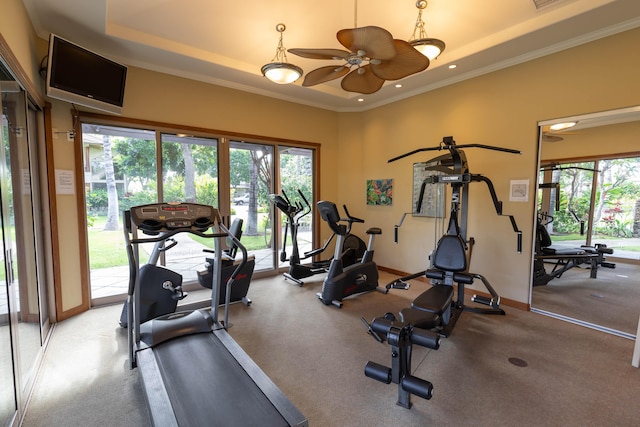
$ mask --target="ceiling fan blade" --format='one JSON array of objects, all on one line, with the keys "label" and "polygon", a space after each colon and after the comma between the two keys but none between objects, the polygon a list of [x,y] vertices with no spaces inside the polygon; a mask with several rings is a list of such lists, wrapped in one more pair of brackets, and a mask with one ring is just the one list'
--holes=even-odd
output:
[{"label": "ceiling fan blade", "polygon": [[406,41],[395,39],[394,43],[397,55],[389,60],[382,60],[380,64],[371,64],[373,73],[383,80],[397,80],[422,71],[428,68],[430,64],[429,59],[414,48]]},{"label": "ceiling fan blade", "polygon": [[341,86],[346,91],[364,94],[370,94],[378,91],[384,83],[384,80],[376,76],[372,71],[370,65],[367,65],[351,72],[342,79]]},{"label": "ceiling fan blade", "polygon": [[337,66],[329,66],[321,67],[306,74],[302,86],[306,87],[315,85],[333,80],[339,78],[343,76],[349,72],[349,68],[342,66]]},{"label": "ceiling fan blade", "polygon": [[345,29],[338,31],[337,38],[340,43],[352,52],[356,53],[360,50],[365,51],[367,57],[381,60],[390,59],[396,55],[396,51],[393,38],[390,32],[382,28],[374,26],[361,27],[350,29]]},{"label": "ceiling fan blade", "polygon": [[297,48],[288,49],[288,52],[296,55],[302,57],[312,59],[343,59],[347,57],[350,53],[350,52],[338,49],[311,49]]},{"label": "ceiling fan blade", "polygon": [[563,140],[565,139],[561,137],[550,133],[545,132],[544,131],[542,135],[542,139],[543,141],[554,142],[558,142]]}]

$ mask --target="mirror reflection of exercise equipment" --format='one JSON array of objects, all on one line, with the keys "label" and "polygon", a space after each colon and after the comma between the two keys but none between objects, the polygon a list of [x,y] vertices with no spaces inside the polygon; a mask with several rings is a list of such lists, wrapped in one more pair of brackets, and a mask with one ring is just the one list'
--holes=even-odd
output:
[{"label": "mirror reflection of exercise equipment", "polygon": [[[602,267],[609,268],[615,268],[615,264],[606,260],[606,255],[611,255],[614,251],[603,243],[596,243],[592,245],[559,246],[553,244],[549,231],[553,223],[555,213],[560,211],[560,183],[553,179],[551,181],[539,183],[538,188],[541,193],[541,205],[538,211],[535,234],[533,286],[547,285],[551,280],[561,278],[564,273],[574,268],[587,267],[590,271],[590,278],[597,278],[598,269]],[[572,166],[562,167],[555,164],[549,164],[541,166],[541,173],[543,179],[548,178],[550,174],[556,174],[565,170],[587,171],[593,174],[601,171],[579,166]],[[569,201],[566,209],[571,219],[579,226],[580,235],[585,235],[585,221],[576,212]],[[593,226],[593,221],[589,221],[590,228]],[[546,206],[550,210],[543,210]],[[547,266],[551,266],[548,270]]]},{"label": "mirror reflection of exercise equipment", "polygon": [[[596,264],[597,270],[592,269],[592,259],[564,272],[561,277],[551,277],[547,285],[539,286],[541,278],[533,273],[531,290],[531,310],[560,319],[631,339],[636,337],[640,303],[640,290],[635,286],[640,276],[640,253],[631,249],[640,242],[638,234],[640,225],[636,196],[635,220],[627,214],[634,209],[632,196],[631,205],[618,207],[615,200],[621,200],[624,186],[638,185],[638,176],[631,175],[621,180],[616,178],[616,164],[632,170],[638,170],[637,164],[639,155],[637,141],[640,134],[640,106],[636,106],[540,122],[540,167],[541,172],[536,220],[546,224],[554,247],[569,249],[607,245],[604,263],[615,264],[615,268],[600,268],[608,264]],[[565,131],[549,131],[550,124],[575,121],[576,126]],[[585,185],[584,193],[591,191],[591,197],[585,196],[583,201],[577,201],[572,186]],[[552,275],[553,265],[547,264],[545,274]],[[556,195],[563,202],[556,210]],[[580,236],[566,240],[571,233]],[[561,174],[565,175],[560,186]],[[602,171],[593,172],[586,169]]]},{"label": "mirror reflection of exercise equipment", "polygon": [[[387,342],[392,348],[391,357],[392,366],[388,367],[369,361],[365,367],[365,376],[387,384],[392,382],[398,385],[398,405],[411,408],[411,394],[427,399],[432,397],[433,386],[429,381],[411,376],[411,353],[413,344],[433,349],[439,349],[439,337],[450,335],[461,313],[467,311],[482,314],[506,314],[500,307],[500,297],[484,275],[467,271],[474,239],[467,236],[468,194],[469,184],[473,182],[484,182],[489,190],[497,216],[507,216],[517,237],[516,250],[521,253],[522,235],[513,216],[502,214],[502,203],[497,196],[491,180],[483,175],[470,173],[465,153],[461,148],[478,148],[514,154],[520,154],[517,150],[478,144],[457,145],[452,137],[445,137],[439,146],[419,149],[394,158],[389,163],[423,151],[436,151],[445,150],[449,152],[431,160],[424,165],[427,175],[419,185],[420,190],[415,208],[418,213],[422,210],[426,188],[430,185],[450,185],[452,190],[450,212],[446,233],[439,240],[434,251],[430,256],[430,266],[426,270],[397,279],[387,285],[387,289],[406,289],[408,280],[423,277],[430,278],[431,286],[414,300],[410,307],[402,309],[398,314],[388,313],[369,322],[362,318],[368,333],[381,343]],[[474,303],[490,307],[469,306],[464,303],[465,285],[472,285],[476,279],[481,280],[489,295],[475,295],[470,299]],[[454,301],[454,286],[457,286],[457,297]]]},{"label": "mirror reflection of exercise equipment", "polygon": [[[127,326],[130,367],[138,369],[153,424],[166,426],[189,425],[221,425],[308,426],[308,421],[266,375],[227,333],[229,296],[240,271],[246,266],[249,258],[245,247],[223,224],[218,210],[210,206],[188,203],[162,203],[134,207],[124,212],[125,238],[130,265],[130,282],[127,301]],[[211,309],[170,313],[141,323],[139,246],[148,243],[164,242],[182,232],[214,241],[214,256],[212,260]],[[224,241],[230,237],[242,253],[242,260],[237,266],[226,283],[222,282]],[[224,306],[225,322],[219,321],[219,300],[221,286],[227,286]]]}]

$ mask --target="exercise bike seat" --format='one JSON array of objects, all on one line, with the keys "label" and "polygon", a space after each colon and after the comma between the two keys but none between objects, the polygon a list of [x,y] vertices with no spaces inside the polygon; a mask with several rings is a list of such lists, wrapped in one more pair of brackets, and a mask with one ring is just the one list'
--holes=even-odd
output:
[{"label": "exercise bike seat", "polygon": [[366,234],[371,235],[371,234],[375,235],[379,235],[382,234],[381,228],[376,227],[372,227],[366,230]]}]

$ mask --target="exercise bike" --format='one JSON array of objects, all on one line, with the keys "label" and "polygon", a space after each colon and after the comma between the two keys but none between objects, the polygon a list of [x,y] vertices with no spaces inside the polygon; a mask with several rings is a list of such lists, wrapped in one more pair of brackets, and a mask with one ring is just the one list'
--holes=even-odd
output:
[{"label": "exercise bike", "polygon": [[[343,299],[351,295],[377,290],[383,293],[388,293],[378,286],[378,274],[377,265],[373,261],[375,236],[382,233],[380,228],[375,227],[369,228],[366,232],[369,237],[367,248],[364,254],[358,263],[347,266],[343,264],[343,257],[341,249],[348,234],[351,226],[355,222],[364,223],[364,220],[351,216],[345,205],[343,207],[347,217],[341,220],[336,206],[333,202],[321,201],[317,205],[322,219],[326,222],[337,237],[335,253],[330,265],[327,275],[323,282],[322,291],[316,295],[326,305],[332,304],[341,309]],[[348,225],[340,224],[339,221],[346,221]]]},{"label": "exercise bike", "polygon": [[[138,273],[140,283],[144,284],[140,290],[140,318],[142,322],[167,314],[175,312],[178,302],[186,297],[187,293],[182,290],[182,281],[183,277],[178,273],[161,266],[157,265],[161,254],[176,246],[178,242],[170,236],[166,239],[157,241],[154,246],[149,256],[148,263],[140,267]],[[128,301],[124,302],[120,318],[119,323],[122,328],[127,328],[128,322]]]},{"label": "exercise bike", "polygon": [[[183,276],[176,272],[158,265],[161,254],[175,247],[179,243],[172,237],[155,242],[147,263],[138,269],[140,288],[140,320],[143,322],[175,312],[180,301],[187,297],[188,293],[183,290]],[[237,273],[227,301],[227,286],[219,286],[219,301],[230,303],[240,301],[248,306],[252,303],[247,294],[255,265],[255,260],[253,256],[248,256],[247,261]],[[227,283],[239,264],[235,259],[238,247],[230,236],[227,240],[228,249],[223,250],[221,256],[222,260],[221,283]],[[198,280],[200,285],[211,290],[213,274],[213,258],[206,258],[205,266],[206,270],[198,272]],[[242,219],[235,219],[230,228],[230,234],[239,241],[242,233]],[[122,328],[126,328],[128,323],[128,301],[124,302],[119,323]],[[152,223],[142,230],[147,234],[154,235],[162,233],[155,230]],[[214,252],[204,248],[204,252]]]},{"label": "exercise bike", "polygon": [[[287,279],[292,281],[300,286],[304,284],[303,279],[318,274],[326,273],[331,263],[331,259],[319,261],[313,261],[308,264],[302,264],[302,261],[323,253],[334,238],[335,233],[326,241],[322,247],[306,252],[301,256],[299,251],[298,240],[298,234],[301,220],[311,213],[311,206],[302,192],[298,188],[299,200],[292,202],[283,189],[282,195],[272,194],[270,197],[275,206],[286,215],[287,221],[280,257],[281,262],[289,262],[289,270],[282,275]],[[347,229],[347,236],[340,246],[344,265],[352,265],[361,259],[366,249],[364,242],[359,238],[350,234],[351,222]],[[287,243],[287,234],[291,235],[292,249],[291,255],[287,257],[286,247]]]}]

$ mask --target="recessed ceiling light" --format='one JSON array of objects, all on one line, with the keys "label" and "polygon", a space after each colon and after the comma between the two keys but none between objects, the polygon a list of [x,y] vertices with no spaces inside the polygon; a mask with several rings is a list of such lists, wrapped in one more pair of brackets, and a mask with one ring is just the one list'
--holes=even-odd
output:
[{"label": "recessed ceiling light", "polygon": [[573,127],[574,126],[578,123],[576,122],[563,122],[565,123],[560,123],[554,124],[550,126],[550,129],[553,130],[557,131],[562,130]]},{"label": "recessed ceiling light", "polygon": [[450,69],[455,69],[457,66],[458,65],[452,64],[447,67]]},{"label": "recessed ceiling light", "polygon": [[402,84],[396,84],[395,87],[397,88],[401,88],[402,86]]},{"label": "recessed ceiling light", "polygon": [[358,102],[362,102],[365,100],[363,98],[359,98],[358,101]]}]

